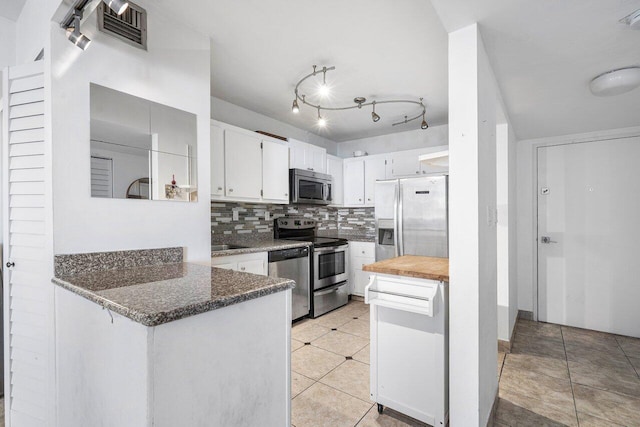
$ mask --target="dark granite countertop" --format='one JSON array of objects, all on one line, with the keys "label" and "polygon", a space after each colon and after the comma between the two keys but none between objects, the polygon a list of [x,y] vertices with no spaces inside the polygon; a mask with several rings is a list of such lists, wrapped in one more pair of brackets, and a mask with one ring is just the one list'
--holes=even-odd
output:
[{"label": "dark granite countertop", "polygon": [[54,283],[110,310],[147,326],[154,326],[239,303],[289,289],[295,287],[295,282],[288,279],[280,279],[187,263],[174,263],[85,273],[68,276],[63,276],[52,279]]},{"label": "dark granite countertop", "polygon": [[312,244],[308,242],[276,239],[245,239],[234,236],[227,239],[222,239],[214,241],[214,244],[225,244],[230,245],[245,246],[244,248],[216,251],[212,251],[211,257],[218,257],[263,252],[301,247],[307,247]]}]

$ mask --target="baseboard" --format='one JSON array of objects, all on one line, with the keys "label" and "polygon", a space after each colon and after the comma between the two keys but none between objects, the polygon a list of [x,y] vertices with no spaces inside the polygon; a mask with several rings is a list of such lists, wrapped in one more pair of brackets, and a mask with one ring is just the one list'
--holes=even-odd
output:
[{"label": "baseboard", "polygon": [[350,298],[355,301],[365,302],[364,301],[364,297],[356,295],[350,295]]},{"label": "baseboard", "polygon": [[505,353],[510,353],[511,351],[511,347],[514,340],[518,322],[520,319],[520,313],[522,312],[521,310],[516,318],[516,321],[509,340],[509,341],[502,340],[498,339],[498,352]]},{"label": "baseboard", "polygon": [[532,321],[533,319],[533,312],[531,311],[519,310],[518,313],[518,318],[520,319]]},{"label": "baseboard", "polygon": [[489,427],[493,427],[496,423],[496,419],[497,409],[499,401],[499,392],[497,389],[496,393],[491,411],[489,415],[489,418],[487,422],[487,426]]}]

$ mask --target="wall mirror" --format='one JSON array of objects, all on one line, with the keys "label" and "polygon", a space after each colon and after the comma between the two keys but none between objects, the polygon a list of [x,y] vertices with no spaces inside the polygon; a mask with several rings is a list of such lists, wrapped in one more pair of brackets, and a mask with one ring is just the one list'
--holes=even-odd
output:
[{"label": "wall mirror", "polygon": [[197,138],[196,115],[91,83],[90,92],[90,127],[91,196],[102,198],[121,198],[151,200],[197,201]]}]

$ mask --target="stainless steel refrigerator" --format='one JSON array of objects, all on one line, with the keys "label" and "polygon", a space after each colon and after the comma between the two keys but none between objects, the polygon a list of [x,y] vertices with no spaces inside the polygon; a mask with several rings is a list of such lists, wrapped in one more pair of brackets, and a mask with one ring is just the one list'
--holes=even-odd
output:
[{"label": "stainless steel refrigerator", "polygon": [[418,255],[438,257],[448,257],[448,176],[444,175],[377,181],[375,189],[376,258],[377,261],[404,255]]}]

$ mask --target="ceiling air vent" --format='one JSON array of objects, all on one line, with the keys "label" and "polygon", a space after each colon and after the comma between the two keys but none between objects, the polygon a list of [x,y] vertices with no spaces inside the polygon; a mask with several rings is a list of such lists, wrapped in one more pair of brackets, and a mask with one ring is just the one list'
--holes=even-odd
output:
[{"label": "ceiling air vent", "polygon": [[145,9],[129,1],[129,6],[123,14],[119,16],[103,2],[100,2],[98,9],[98,26],[100,31],[111,35],[127,43],[142,49],[147,49],[147,13]]}]

